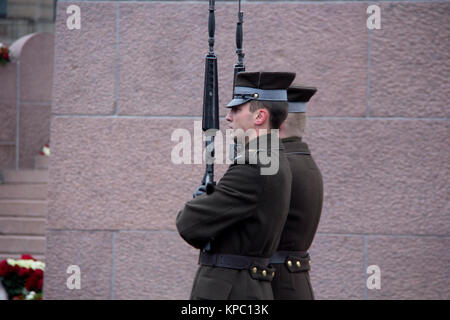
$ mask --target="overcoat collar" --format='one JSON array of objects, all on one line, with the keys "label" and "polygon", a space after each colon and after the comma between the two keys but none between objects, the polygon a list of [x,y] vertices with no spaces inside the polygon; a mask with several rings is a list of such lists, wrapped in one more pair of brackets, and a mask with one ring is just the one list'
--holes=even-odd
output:
[{"label": "overcoat collar", "polygon": [[308,146],[304,141],[303,143],[301,137],[291,136],[293,137],[289,137],[281,139],[282,143],[284,146],[284,151],[286,154],[299,152],[300,153],[310,153],[310,151]]}]

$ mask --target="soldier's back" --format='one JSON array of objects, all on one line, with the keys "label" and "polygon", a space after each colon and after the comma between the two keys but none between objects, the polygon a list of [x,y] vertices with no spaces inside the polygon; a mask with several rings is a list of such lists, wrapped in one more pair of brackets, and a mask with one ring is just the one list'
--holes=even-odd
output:
[{"label": "soldier's back", "polygon": [[290,206],[286,223],[282,233],[277,253],[277,263],[272,263],[276,270],[275,277],[272,282],[273,291],[275,299],[297,299],[301,300],[314,299],[314,295],[310,280],[309,273],[311,261],[307,251],[311,245],[317,230],[321,215],[323,199],[323,183],[321,173],[310,153],[308,145],[296,137],[282,139],[282,141],[292,174],[292,182]]}]

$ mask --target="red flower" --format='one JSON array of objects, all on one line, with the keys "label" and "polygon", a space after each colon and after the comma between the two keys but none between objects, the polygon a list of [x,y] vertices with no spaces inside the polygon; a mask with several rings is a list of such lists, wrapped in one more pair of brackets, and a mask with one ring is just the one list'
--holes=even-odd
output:
[{"label": "red flower", "polygon": [[10,273],[14,273],[18,274],[20,271],[20,269],[22,268],[17,265],[13,266],[10,266],[9,271]]},{"label": "red flower", "polygon": [[8,52],[4,52],[3,54],[3,58],[6,60],[10,59],[9,58]]},{"label": "red flower", "polygon": [[9,266],[6,260],[4,260],[0,262],[0,276],[2,277],[6,277],[9,273]]},{"label": "red flower", "polygon": [[39,279],[41,280],[38,280],[37,285],[37,289],[38,293],[40,291],[42,291],[43,285],[43,279]]},{"label": "red flower", "polygon": [[32,256],[32,255],[27,254],[23,254],[21,257],[21,259],[26,260],[32,260],[36,261],[37,260],[33,257]]},{"label": "red flower", "polygon": [[28,291],[34,291],[38,292],[42,290],[43,282],[43,271],[39,269],[37,269],[28,277],[25,283],[25,286]]},{"label": "red flower", "polygon": [[34,275],[39,279],[42,279],[43,277],[43,271],[41,269],[37,269],[34,271]]},{"label": "red flower", "polygon": [[32,291],[36,290],[37,285],[39,280],[33,275],[29,276],[25,283],[25,286],[28,291]]},{"label": "red flower", "polygon": [[21,267],[18,273],[19,276],[22,277],[26,277],[30,275],[31,271],[31,269],[27,268],[25,268]]}]

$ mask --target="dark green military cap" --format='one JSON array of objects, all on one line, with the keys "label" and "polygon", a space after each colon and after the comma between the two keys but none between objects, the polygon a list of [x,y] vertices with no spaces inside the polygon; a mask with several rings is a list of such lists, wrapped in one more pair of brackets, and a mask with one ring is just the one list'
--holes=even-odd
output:
[{"label": "dark green military cap", "polygon": [[251,100],[270,101],[287,101],[287,89],[291,84],[295,77],[295,73],[289,72],[241,72],[237,74],[235,81],[234,94],[233,100],[227,105],[228,108],[240,105]]},{"label": "dark green military cap", "polygon": [[309,87],[301,85],[293,85],[287,89],[289,110],[288,108],[288,113],[295,113],[306,112],[306,104],[316,92],[317,88],[313,87]]}]

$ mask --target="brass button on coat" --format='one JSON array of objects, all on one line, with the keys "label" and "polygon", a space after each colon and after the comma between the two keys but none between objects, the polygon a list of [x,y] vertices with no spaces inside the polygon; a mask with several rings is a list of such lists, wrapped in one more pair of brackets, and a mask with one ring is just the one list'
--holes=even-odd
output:
[{"label": "brass button on coat", "polygon": [[262,274],[264,277],[267,275],[267,271],[265,270],[264,271],[263,269]]},{"label": "brass button on coat", "polygon": [[289,260],[288,259],[287,264],[290,268],[292,266],[292,262],[293,261]]},{"label": "brass button on coat", "polygon": [[301,265],[300,261],[297,261],[296,263],[297,267],[301,267]]},{"label": "brass button on coat", "polygon": [[254,267],[253,266],[252,271],[255,275],[257,273],[257,269],[258,268]]}]

